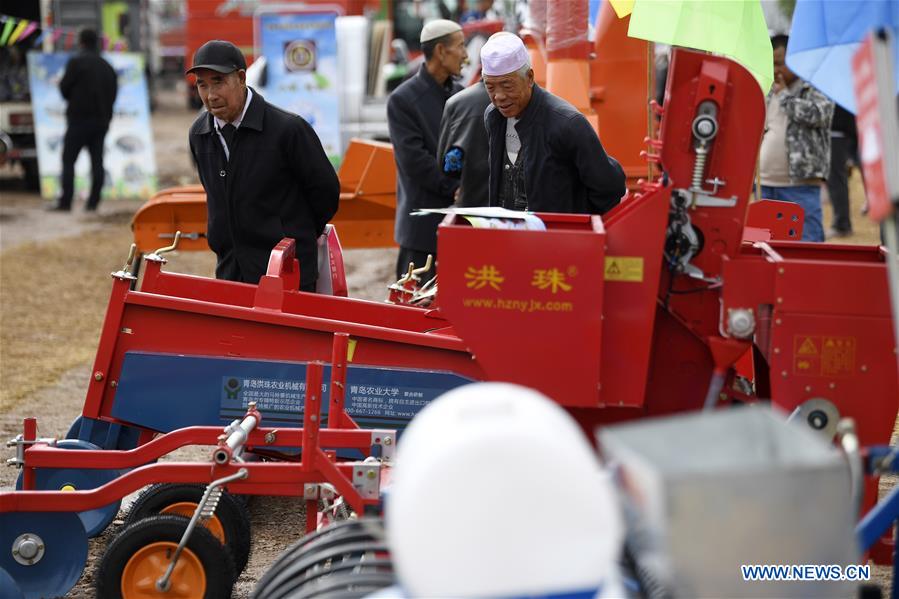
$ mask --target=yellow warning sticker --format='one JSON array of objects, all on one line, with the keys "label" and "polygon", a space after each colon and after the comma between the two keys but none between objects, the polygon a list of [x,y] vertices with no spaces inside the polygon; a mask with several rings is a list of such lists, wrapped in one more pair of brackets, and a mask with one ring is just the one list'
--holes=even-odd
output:
[{"label": "yellow warning sticker", "polygon": [[815,343],[811,337],[805,337],[805,338],[800,345],[797,354],[802,355],[814,355],[818,354],[818,350]]},{"label": "yellow warning sticker", "polygon": [[857,341],[856,337],[846,337],[811,335],[795,335],[793,345],[794,350],[793,361],[793,373],[814,376],[824,376],[828,377],[853,374],[855,368]]},{"label": "yellow warning sticker", "polygon": [[633,282],[642,282],[644,278],[644,261],[643,257],[612,256],[605,256],[605,280],[610,281]]},{"label": "yellow warning sticker", "polygon": [[823,375],[830,376],[848,375],[853,373],[855,368],[856,354],[856,338],[852,337],[823,337],[821,366]]}]

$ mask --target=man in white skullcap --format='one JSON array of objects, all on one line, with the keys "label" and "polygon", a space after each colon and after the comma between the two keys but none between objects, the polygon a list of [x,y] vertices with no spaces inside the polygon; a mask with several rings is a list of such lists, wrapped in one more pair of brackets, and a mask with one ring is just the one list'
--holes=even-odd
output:
[{"label": "man in white skullcap", "polygon": [[[437,160],[437,141],[442,113],[447,99],[463,88],[452,79],[458,77],[467,58],[464,36],[458,22],[440,19],[426,23],[420,35],[421,47],[425,62],[414,76],[400,85],[389,97],[387,107],[388,126],[397,168],[397,206],[395,226],[395,238],[400,247],[397,263],[397,278],[401,277],[413,262],[417,268],[424,266],[428,253],[436,257],[436,239],[437,227],[441,219],[438,215],[410,216],[411,212],[424,208],[441,208],[451,205],[459,185],[458,179],[444,173]],[[436,272],[435,266],[421,278],[427,282]]]},{"label": "man in white skullcap", "polygon": [[618,204],[626,191],[624,172],[618,162],[606,154],[595,131],[584,116],[573,105],[535,85],[528,53],[521,39],[514,35],[493,35],[481,49],[482,77],[492,104],[485,112],[484,118],[489,140],[489,198],[491,206],[501,206],[509,209],[545,212],[603,214]]},{"label": "man in white skullcap", "polygon": [[[445,173],[457,177],[461,184],[455,205],[468,207],[488,205],[489,196],[488,191],[489,176],[488,145],[487,132],[484,126],[484,111],[492,103],[483,82],[479,81],[449,99],[445,106],[441,123],[438,151],[438,158]],[[505,35],[515,35],[508,32],[499,32],[490,37]]]}]

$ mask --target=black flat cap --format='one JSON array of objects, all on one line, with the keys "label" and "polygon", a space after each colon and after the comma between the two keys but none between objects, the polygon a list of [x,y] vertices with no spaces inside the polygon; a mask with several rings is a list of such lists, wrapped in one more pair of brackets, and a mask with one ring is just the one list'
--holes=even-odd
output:
[{"label": "black flat cap", "polygon": [[210,69],[222,73],[230,73],[234,71],[247,68],[245,59],[240,50],[231,42],[220,40],[210,40],[201,46],[193,56],[193,66],[185,72],[191,73],[198,69]]}]

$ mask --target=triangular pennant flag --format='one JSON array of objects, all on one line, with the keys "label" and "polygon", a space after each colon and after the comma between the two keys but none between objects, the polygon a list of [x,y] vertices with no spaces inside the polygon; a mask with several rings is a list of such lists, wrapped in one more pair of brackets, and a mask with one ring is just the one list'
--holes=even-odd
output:
[{"label": "triangular pennant flag", "polygon": [[21,33],[17,41],[21,41],[28,38],[38,27],[38,23],[33,21],[27,23],[27,27]]},{"label": "triangular pennant flag", "polygon": [[609,0],[610,3],[618,18],[623,18],[628,15],[632,13],[634,2],[636,0]]},{"label": "triangular pennant flag", "polygon": [[5,46],[14,28],[16,21],[14,18],[7,18],[1,34],[0,32],[0,46]]},{"label": "triangular pennant flag", "polygon": [[25,30],[29,23],[28,21],[23,19],[16,26],[13,30],[9,37],[7,41],[8,45],[14,44],[19,38],[24,30]]}]

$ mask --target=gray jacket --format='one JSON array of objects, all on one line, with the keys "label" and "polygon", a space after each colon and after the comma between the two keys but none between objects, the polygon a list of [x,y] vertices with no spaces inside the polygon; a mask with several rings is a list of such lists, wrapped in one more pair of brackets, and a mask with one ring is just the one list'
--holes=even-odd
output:
[{"label": "gray jacket", "polygon": [[488,156],[489,144],[483,118],[484,112],[490,104],[490,99],[482,82],[478,82],[449,99],[446,104],[441,124],[437,158],[445,174],[460,177],[461,187],[459,198],[456,203],[461,206],[486,206],[489,202],[488,193],[489,167]]}]

